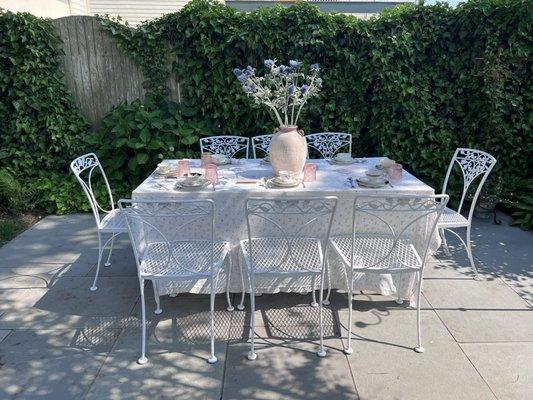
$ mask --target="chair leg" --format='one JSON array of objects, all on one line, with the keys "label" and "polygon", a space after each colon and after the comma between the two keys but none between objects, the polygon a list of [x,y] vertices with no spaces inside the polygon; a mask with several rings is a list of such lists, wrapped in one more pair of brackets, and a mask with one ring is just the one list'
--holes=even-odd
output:
[{"label": "chair leg", "polygon": [[312,280],[312,298],[311,307],[318,307],[318,303],[316,301],[316,280],[316,275],[313,275]]},{"label": "chair leg", "polygon": [[207,361],[209,364],[213,364],[217,362],[217,357],[215,356],[214,343],[215,337],[214,320],[215,316],[214,312],[215,298],[215,289],[216,283],[212,277],[211,282],[210,305],[210,323],[211,345],[211,354]]},{"label": "chair leg", "polygon": [[98,232],[98,240],[99,246],[98,259],[96,272],[94,280],[92,285],[90,288],[91,291],[95,291],[97,290],[97,286],[96,285],[99,274],[99,270],[100,268],[103,250],[102,245],[102,241],[100,232]]},{"label": "chair leg", "polygon": [[423,353],[424,351],[424,347],[422,346],[421,331],[421,327],[420,302],[422,281],[421,272],[417,273],[421,275],[418,277],[419,283],[418,282],[417,304],[417,334],[418,346],[414,348],[415,352],[419,353]]},{"label": "chair leg", "polygon": [[444,244],[445,253],[447,256],[451,256],[451,255],[447,242],[444,229],[439,229],[439,233],[441,237],[442,241],[443,246]]},{"label": "chair leg", "polygon": [[229,288],[230,287],[231,275],[232,266],[231,259],[231,254],[229,257],[230,259],[228,263],[228,271],[226,275],[226,297],[228,306],[226,311],[230,311],[230,312],[234,310],[234,308],[231,302]]},{"label": "chair leg", "polygon": [[320,338],[319,349],[316,354],[320,357],[325,357],[327,353],[326,352],[324,348],[324,342],[323,338],[324,334],[323,321],[323,309],[324,305],[323,292],[324,288],[323,285],[324,277],[324,273],[322,273],[321,276],[320,288],[319,297],[319,322]]},{"label": "chair leg", "polygon": [[154,314],[158,315],[162,313],[162,310],[160,306],[160,300],[158,288],[157,284],[155,280],[152,280],[152,284],[154,293],[154,297],[156,302],[156,309],[154,310]]},{"label": "chair leg", "polygon": [[237,309],[241,311],[244,310],[245,290],[244,275],[243,271],[242,264],[240,257],[238,258],[239,270],[240,268],[241,284],[242,290],[241,299],[240,303],[237,305]]},{"label": "chair leg", "polygon": [[347,346],[344,350],[345,354],[349,355],[353,353],[353,349],[351,345],[352,327],[353,310],[352,309],[353,286],[353,271],[350,267],[349,275],[348,290],[348,306],[349,310],[348,331]]},{"label": "chair leg", "polygon": [[138,360],[138,363],[142,365],[147,363],[147,360],[145,352],[146,350],[146,314],[145,303],[144,286],[145,282],[144,279],[140,279],[141,306],[142,320],[142,328],[141,351],[141,356]]},{"label": "chair leg", "polygon": [[402,275],[401,273],[397,275],[399,276],[397,291],[397,297],[395,301],[396,303],[400,305],[403,304],[403,300],[401,297],[401,283]]},{"label": "chair leg", "polygon": [[476,267],[473,258],[473,256],[471,248],[471,227],[470,224],[467,228],[467,239],[466,248],[468,255],[468,256],[470,263],[475,275],[474,278],[476,280],[480,280],[480,278]]},{"label": "chair leg", "polygon": [[113,250],[115,237],[118,235],[114,234],[113,233],[111,240],[110,249],[108,255],[107,260],[104,265],[105,267],[109,267],[111,264],[111,262],[110,261]]},{"label": "chair leg", "polygon": [[330,304],[331,286],[331,277],[330,272],[329,263],[330,262],[326,261],[326,271],[328,283],[328,290],[327,294],[326,299],[323,300],[323,305],[328,305]]},{"label": "chair leg", "polygon": [[250,342],[251,340],[250,350],[247,356],[248,359],[252,361],[256,359],[257,355],[255,352],[255,314],[255,290],[252,273],[249,274],[250,284],[250,306],[251,310],[250,327]]}]

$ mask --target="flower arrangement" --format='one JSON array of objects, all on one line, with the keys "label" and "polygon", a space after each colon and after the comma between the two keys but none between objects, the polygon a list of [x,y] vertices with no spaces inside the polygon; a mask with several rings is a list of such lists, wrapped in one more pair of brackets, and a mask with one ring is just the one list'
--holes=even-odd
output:
[{"label": "flower arrangement", "polygon": [[318,76],[320,69],[318,64],[310,65],[308,75],[302,71],[302,62],[295,60],[290,60],[289,65],[277,65],[276,60],[264,60],[264,64],[268,71],[264,76],[257,76],[253,67],[249,66],[245,69],[234,68],[233,72],[241,84],[244,92],[253,98],[256,104],[263,104],[273,111],[280,126],[292,126],[296,125],[302,109],[308,99],[318,94],[322,85],[322,79]]}]

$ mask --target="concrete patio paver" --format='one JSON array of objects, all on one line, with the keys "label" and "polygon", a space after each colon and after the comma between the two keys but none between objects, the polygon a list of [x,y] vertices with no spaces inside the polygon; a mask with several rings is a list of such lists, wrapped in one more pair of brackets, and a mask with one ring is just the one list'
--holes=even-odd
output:
[{"label": "concrete patio paver", "polygon": [[329,350],[326,358],[320,358],[315,354],[318,348],[317,341],[309,342],[308,338],[304,335],[283,340],[271,338],[263,327],[259,327],[256,331],[256,345],[257,359],[251,362],[245,357],[249,350],[249,343],[241,342],[230,342],[228,349],[228,359],[225,377],[223,398],[228,400],[249,399],[271,400],[280,399],[314,399],[318,400],[337,399],[348,399],[353,400],[358,398],[357,392],[354,386],[347,359],[343,353],[333,350],[340,346],[340,339],[325,339],[325,347]]},{"label": "concrete patio paver", "polygon": [[[49,330],[45,331],[14,331],[4,340],[0,344],[0,398],[5,399],[11,398],[32,399],[52,399],[57,400],[79,398],[92,382],[98,373],[107,353],[111,348],[110,344],[103,345],[99,343],[96,345],[78,336],[76,331],[70,330]],[[121,331],[114,331],[115,340]]]},{"label": "concrete patio paver", "polygon": [[[310,398],[368,399],[470,398],[528,399],[533,363],[531,355],[532,309],[527,297],[531,265],[526,247],[532,236],[515,228],[474,221],[475,254],[483,280],[474,282],[464,250],[453,249],[451,258],[440,252],[426,270],[422,300],[424,355],[411,350],[416,343],[415,313],[407,304],[397,305],[392,298],[368,294],[356,294],[354,303],[354,354],[347,358],[342,352],[347,320],[346,294],[334,293],[331,306],[324,308],[326,346],[329,356],[322,360],[315,355],[318,339],[318,309],[310,307],[311,295],[286,294],[264,295],[256,298],[258,358],[253,364],[246,359],[250,319],[248,294],[244,311],[227,312],[224,294],[216,297],[216,352],[219,362],[213,367],[204,361],[209,353],[209,304],[207,295],[180,294],[176,297],[161,296],[163,314],[154,316],[155,303],[150,283],[146,287],[148,322],[148,365],[139,366],[140,326],[139,288],[131,247],[126,237],[117,241],[111,268],[102,268],[97,293],[89,291],[95,271],[97,250],[94,223],[90,214],[59,217],[48,217],[0,249],[0,363],[1,398],[29,398],[37,394],[44,398],[147,398],[220,399]],[[509,250],[498,258],[499,247]],[[240,295],[234,294],[233,305],[238,303]]]},{"label": "concrete patio paver", "polygon": [[460,344],[461,347],[476,368],[495,393],[499,399],[512,400],[524,400],[531,399],[533,388],[533,342],[526,342],[522,343],[466,343]]}]

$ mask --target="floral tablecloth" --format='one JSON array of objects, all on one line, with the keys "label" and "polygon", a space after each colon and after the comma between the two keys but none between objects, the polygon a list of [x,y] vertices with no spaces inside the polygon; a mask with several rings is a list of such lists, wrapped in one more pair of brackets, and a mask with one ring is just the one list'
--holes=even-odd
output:
[{"label": "floral tablecloth", "polygon": [[[351,188],[347,180],[348,176],[363,176],[366,170],[373,167],[379,162],[380,158],[366,158],[363,162],[350,165],[333,165],[325,160],[311,160],[317,167],[317,180],[295,188],[285,189],[276,189],[263,187],[259,181],[262,177],[272,177],[272,169],[260,160],[240,160],[230,165],[219,167],[219,182],[214,192],[211,186],[203,190],[191,192],[174,189],[176,179],[161,179],[151,175],[138,187],[133,191],[132,199],[139,200],[196,199],[204,198],[213,199],[215,203],[215,239],[229,241],[232,247],[230,292],[237,292],[241,291],[241,279],[239,263],[245,264],[239,259],[238,246],[240,240],[247,238],[246,222],[244,211],[245,199],[250,196],[286,197],[295,196],[321,196],[330,195],[337,196],[339,200],[332,228],[332,235],[351,234],[351,218],[354,196],[364,194],[397,194],[434,195],[433,189],[404,170],[402,180],[393,183],[394,187],[386,187],[378,189]],[[372,292],[387,295],[399,293],[401,298],[412,300],[415,286],[414,274],[405,273],[392,276],[388,274],[377,275],[373,274],[359,275],[355,278],[354,290]],[[311,288],[311,280],[307,278],[276,278],[256,280],[257,293],[274,293],[281,291],[308,292]],[[159,286],[160,295],[185,292],[198,293],[209,293],[209,285],[204,280],[168,282]],[[334,289],[346,290],[346,273],[337,256],[331,251],[328,256],[331,270],[331,284]],[[221,273],[216,292],[224,292],[227,270]],[[200,160],[190,160],[191,170],[200,169]],[[431,248],[438,247],[438,237],[436,233]],[[177,164],[177,160],[165,160],[164,163]],[[246,289],[248,282],[245,271],[244,276]],[[393,227],[396,221],[388,221]],[[236,182],[249,181],[244,184]]]}]

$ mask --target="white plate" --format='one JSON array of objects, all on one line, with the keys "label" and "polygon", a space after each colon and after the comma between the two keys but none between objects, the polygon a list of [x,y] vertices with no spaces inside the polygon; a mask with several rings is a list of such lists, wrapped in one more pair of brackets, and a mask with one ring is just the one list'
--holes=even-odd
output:
[{"label": "white plate", "polygon": [[366,177],[362,177],[360,178],[356,178],[357,183],[361,186],[363,187],[374,188],[379,188],[387,186],[389,183],[389,181],[385,179],[375,180],[371,180]]},{"label": "white plate", "polygon": [[189,191],[200,190],[206,188],[212,183],[208,180],[204,180],[200,185],[188,186],[183,184],[183,182],[178,182],[174,187],[175,190],[184,190]]},{"label": "white plate", "polygon": [[190,188],[201,187],[202,187],[209,184],[211,182],[210,181],[204,178],[200,178],[197,182],[189,182],[184,179],[179,179],[181,180],[177,183],[181,186]]},{"label": "white plate", "polygon": [[268,184],[272,186],[283,188],[290,188],[298,186],[300,184],[300,180],[298,179],[292,182],[287,182],[281,181],[276,177],[275,177],[268,180]]},{"label": "white plate", "polygon": [[340,160],[336,158],[334,158],[328,160],[329,163],[335,165],[350,165],[356,163],[363,163],[367,161],[366,159],[351,158],[350,160]]}]

